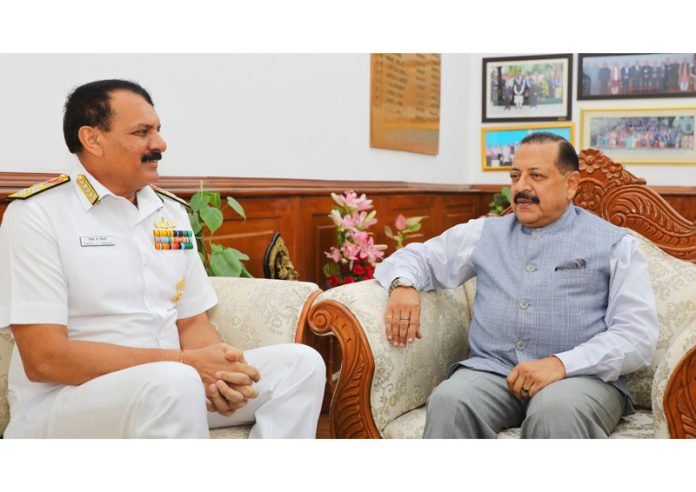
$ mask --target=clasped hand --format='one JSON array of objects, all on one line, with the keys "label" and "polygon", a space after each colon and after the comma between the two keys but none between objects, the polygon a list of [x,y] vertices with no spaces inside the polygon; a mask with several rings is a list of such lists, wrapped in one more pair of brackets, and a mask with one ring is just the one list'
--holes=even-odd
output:
[{"label": "clasped hand", "polygon": [[259,392],[250,385],[260,380],[260,375],[257,369],[247,363],[241,350],[224,343],[222,343],[198,349],[186,351],[186,363],[191,365],[198,371],[205,388],[207,409],[211,412],[217,412],[226,416],[231,415],[246,404],[248,399],[256,398]]},{"label": "clasped hand", "polygon": [[509,390],[517,399],[530,399],[545,387],[554,382],[565,378],[566,374],[565,367],[560,359],[554,356],[550,356],[542,359],[521,362],[515,366],[506,379]]}]

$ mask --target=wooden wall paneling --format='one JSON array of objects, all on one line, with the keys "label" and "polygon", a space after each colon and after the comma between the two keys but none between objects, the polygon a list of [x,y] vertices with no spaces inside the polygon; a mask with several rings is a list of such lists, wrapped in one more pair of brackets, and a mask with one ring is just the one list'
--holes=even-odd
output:
[{"label": "wooden wall paneling", "polygon": [[291,236],[292,205],[290,199],[283,198],[281,199],[245,199],[241,201],[247,216],[247,222],[243,221],[231,208],[225,209],[223,225],[215,233],[213,237],[208,239],[220,244],[238,249],[250,257],[245,263],[249,271],[254,277],[264,278],[263,261],[264,254],[274,234],[279,231],[283,236]]},{"label": "wooden wall paneling", "polygon": [[328,288],[322,270],[327,258],[323,253],[336,244],[336,232],[334,223],[328,216],[334,203],[330,196],[325,197],[312,197],[303,199],[304,208],[303,227],[305,231],[304,237],[308,240],[308,244],[303,245],[303,250],[308,272],[308,280],[315,282],[323,289]]},{"label": "wooden wall paneling", "polygon": [[443,231],[452,227],[458,224],[464,223],[471,219],[476,218],[482,215],[479,204],[480,200],[479,196],[473,195],[449,195],[443,197],[442,227]]}]

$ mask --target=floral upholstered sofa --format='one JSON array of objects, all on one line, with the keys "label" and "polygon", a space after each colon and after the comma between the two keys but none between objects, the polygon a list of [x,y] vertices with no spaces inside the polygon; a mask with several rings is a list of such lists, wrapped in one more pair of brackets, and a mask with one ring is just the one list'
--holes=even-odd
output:
[{"label": "floral upholstered sofa", "polygon": [[[316,284],[308,282],[292,282],[279,280],[217,277],[210,277],[220,303],[209,311],[209,316],[224,341],[243,350],[267,345],[296,342],[304,343],[306,318],[309,307],[313,300],[321,291]],[[10,358],[14,343],[9,329],[3,329],[0,333],[0,436],[9,422],[9,409],[7,399],[7,382]],[[247,438],[252,426],[238,426],[211,430],[211,438]]]},{"label": "floral upholstered sofa", "polygon": [[[422,436],[425,420],[425,403],[432,390],[445,378],[451,365],[465,358],[468,350],[467,337],[476,285],[474,278],[458,289],[421,293],[421,328],[424,338],[402,349],[392,348],[384,334],[384,317],[388,293],[375,281],[361,282],[328,290],[317,297],[309,313],[310,330],[318,334],[335,336],[341,348],[342,364],[338,373],[330,410],[330,424],[333,437],[386,438],[417,438]],[[621,420],[611,438],[676,437],[696,437],[696,264],[696,225],[679,216],[662,198],[618,164],[593,149],[581,152],[581,184],[575,203],[620,226],[626,227],[637,236],[649,263],[651,280],[656,299],[660,333],[656,354],[650,367],[630,375],[629,385],[635,398],[637,413]],[[507,429],[499,437],[519,437],[519,429]]]}]

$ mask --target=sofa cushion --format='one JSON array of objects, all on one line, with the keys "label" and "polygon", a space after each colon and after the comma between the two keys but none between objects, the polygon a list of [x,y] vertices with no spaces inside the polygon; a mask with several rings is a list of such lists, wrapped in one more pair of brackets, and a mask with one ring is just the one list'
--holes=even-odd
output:
[{"label": "sofa cushion", "polygon": [[696,265],[675,258],[669,255],[639,234],[629,231],[639,240],[642,251],[648,260],[650,277],[656,302],[656,308],[660,331],[655,355],[651,364],[648,368],[635,372],[628,377],[628,384],[638,408],[652,408],[651,397],[655,390],[653,383],[656,369],[664,357],[665,353],[675,338],[686,328],[696,326]]},{"label": "sofa cushion", "polygon": [[9,406],[7,398],[8,384],[8,377],[9,367],[14,341],[8,328],[0,329],[0,435],[2,435],[9,421]]},{"label": "sofa cushion", "polygon": [[218,428],[210,430],[210,437],[215,439],[224,438],[229,438],[244,439],[248,438],[252,427],[252,425],[241,425],[241,426]]},{"label": "sofa cushion", "polygon": [[308,296],[319,289],[315,283],[277,280],[222,277],[209,277],[220,302],[207,313],[224,341],[243,350],[251,348],[282,343],[292,343],[295,337],[300,316]]},{"label": "sofa cushion", "polygon": [[[383,437],[388,438],[415,439],[421,438],[424,430],[426,416],[425,405],[401,416],[390,423],[383,431]],[[648,410],[638,410],[635,414],[622,418],[615,430],[609,437],[613,439],[630,438],[649,438],[653,437],[653,421],[652,412]],[[520,428],[512,428],[503,431],[498,434],[498,439],[506,439],[519,438],[520,432]]]}]

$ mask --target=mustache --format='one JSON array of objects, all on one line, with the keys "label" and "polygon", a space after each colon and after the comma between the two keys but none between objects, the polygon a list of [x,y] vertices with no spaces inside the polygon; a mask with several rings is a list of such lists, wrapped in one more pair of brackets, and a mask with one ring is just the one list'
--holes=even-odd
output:
[{"label": "mustache", "polygon": [[155,152],[151,152],[144,154],[141,158],[141,162],[150,161],[158,161],[162,159],[162,153],[158,151],[153,151]]},{"label": "mustache", "polygon": [[513,200],[516,205],[521,199],[523,199],[528,200],[535,204],[539,204],[540,202],[539,198],[537,196],[529,194],[529,193],[521,191],[521,192],[516,193]]}]

